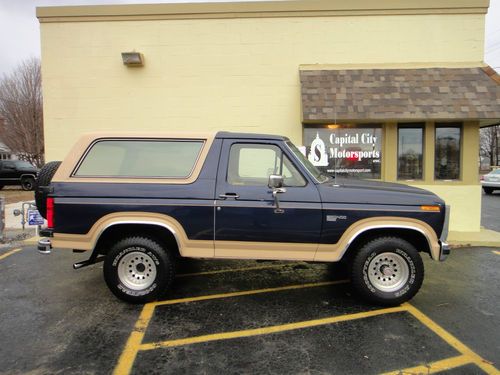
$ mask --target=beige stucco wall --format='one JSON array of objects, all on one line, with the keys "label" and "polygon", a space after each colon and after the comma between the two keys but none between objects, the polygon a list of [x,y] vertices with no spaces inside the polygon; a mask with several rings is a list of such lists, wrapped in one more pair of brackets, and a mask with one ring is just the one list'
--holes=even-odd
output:
[{"label": "beige stucco wall", "polygon": [[478,167],[479,143],[479,122],[470,121],[463,123],[461,136],[462,150],[460,163],[461,167],[461,176],[459,181],[439,181],[434,180],[435,164],[434,158],[435,136],[435,122],[426,122],[424,132],[424,163],[423,180],[411,181],[397,180],[397,156],[398,150],[397,123],[384,123],[383,168],[382,173],[384,181],[404,183],[432,191],[443,199],[452,207],[450,221],[450,230],[457,232],[463,231],[468,232],[480,231],[481,203],[481,187],[479,181]]},{"label": "beige stucco wall", "polygon": [[[392,67],[439,67],[478,66],[482,64],[484,39],[484,14],[392,14],[321,17],[260,18],[104,21],[98,22],[59,22],[41,23],[46,160],[61,160],[82,132],[101,130],[223,130],[272,133],[288,135],[296,144],[302,144],[302,129],[300,107],[299,66],[303,64],[345,64],[349,66],[385,64]],[[435,191],[454,206],[450,230],[479,230],[480,190],[475,169],[467,164],[463,181],[455,185],[439,186],[430,181],[431,169],[426,169],[426,181],[422,182],[422,187]],[[122,63],[120,54],[127,51],[139,51],[145,55],[145,66],[141,68],[126,68]],[[384,156],[383,175],[389,181],[394,179],[396,159],[389,158]],[[385,151],[393,150],[398,139],[389,131],[384,142]]]},{"label": "beige stucco wall", "polygon": [[[80,133],[97,129],[201,129],[215,130],[219,129],[288,134],[297,143],[302,142],[298,65],[320,63],[348,64],[413,63],[443,65],[464,62],[476,66],[482,60],[484,15],[463,15],[412,15],[247,19],[173,20],[54,23],[41,23],[45,129],[47,160],[61,159]],[[143,68],[127,68],[122,64],[120,52],[134,50],[144,53],[146,63]]]}]

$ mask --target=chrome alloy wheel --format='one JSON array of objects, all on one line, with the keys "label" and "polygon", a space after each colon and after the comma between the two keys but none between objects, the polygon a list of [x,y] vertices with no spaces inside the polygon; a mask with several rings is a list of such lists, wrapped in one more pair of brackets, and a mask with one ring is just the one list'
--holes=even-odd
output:
[{"label": "chrome alloy wheel", "polygon": [[125,255],[120,261],[118,267],[118,275],[120,282],[128,288],[134,290],[142,290],[151,286],[156,278],[157,272],[157,268],[153,259],[148,255],[143,252],[134,251]]},{"label": "chrome alloy wheel", "polygon": [[409,278],[409,273],[410,273],[408,264],[403,257],[398,254],[391,252],[387,252],[383,253],[380,253],[371,260],[368,269],[368,278],[370,282],[374,287],[383,292],[393,292],[398,290],[405,285]]}]

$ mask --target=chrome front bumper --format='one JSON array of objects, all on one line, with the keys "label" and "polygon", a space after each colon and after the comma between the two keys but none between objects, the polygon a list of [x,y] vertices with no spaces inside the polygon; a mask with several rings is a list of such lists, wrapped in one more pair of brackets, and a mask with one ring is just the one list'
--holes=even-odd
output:
[{"label": "chrome front bumper", "polygon": [[449,230],[449,225],[451,208],[448,204],[445,207],[445,217],[443,225],[443,229],[439,240],[440,248],[440,254],[439,259],[440,261],[444,261],[450,253],[451,251],[449,246],[447,242],[446,243],[447,239]]},{"label": "chrome front bumper", "polygon": [[445,242],[441,242],[440,240],[440,254],[439,259],[440,261],[444,261],[451,252],[450,246]]}]

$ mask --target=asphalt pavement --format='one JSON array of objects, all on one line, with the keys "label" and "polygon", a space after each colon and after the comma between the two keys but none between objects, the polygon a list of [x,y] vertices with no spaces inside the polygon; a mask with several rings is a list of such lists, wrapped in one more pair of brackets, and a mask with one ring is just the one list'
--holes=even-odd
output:
[{"label": "asphalt pavement", "polygon": [[453,366],[452,374],[494,373],[500,366],[499,266],[500,256],[497,248],[456,249],[445,263],[435,263],[425,256],[426,276],[422,289],[410,303],[394,309],[365,304],[356,298],[344,276],[335,265],[277,262],[187,260],[182,262],[174,288],[163,301],[142,306],[129,305],[118,300],[109,292],[102,279],[102,263],[75,272],[70,265],[86,256],[56,249],[49,256],[39,255],[33,247],[26,247],[9,255],[3,250],[0,255],[0,273],[2,277],[0,292],[0,372],[10,374],[83,373],[87,374],[116,373],[207,373],[311,373],[374,374],[388,371],[423,372]]},{"label": "asphalt pavement", "polygon": [[494,230],[500,232],[500,191],[495,191],[493,194],[489,195],[482,193],[482,206],[481,225],[486,228]]}]

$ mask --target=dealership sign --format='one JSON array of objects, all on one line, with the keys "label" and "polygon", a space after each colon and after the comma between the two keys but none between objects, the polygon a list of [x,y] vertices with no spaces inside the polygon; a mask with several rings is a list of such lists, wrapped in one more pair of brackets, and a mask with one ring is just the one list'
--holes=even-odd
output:
[{"label": "dealership sign", "polygon": [[327,128],[304,128],[304,134],[306,149],[306,156],[311,163],[321,169],[325,172],[331,174],[335,173],[345,175],[370,178],[380,178],[381,144],[381,127],[372,127],[356,128],[350,127],[348,128],[329,129]]}]

